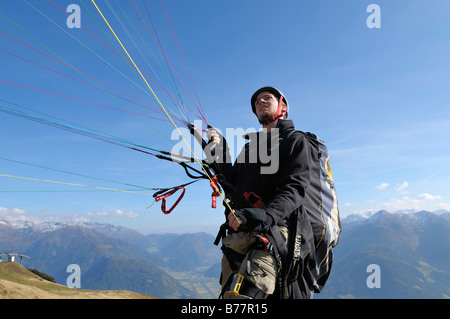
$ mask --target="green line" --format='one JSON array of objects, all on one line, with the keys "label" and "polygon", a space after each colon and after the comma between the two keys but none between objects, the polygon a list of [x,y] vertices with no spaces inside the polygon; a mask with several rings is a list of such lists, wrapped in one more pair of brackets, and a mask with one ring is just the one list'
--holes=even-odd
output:
[{"label": "green line", "polygon": [[[131,110],[122,103],[116,99],[110,94],[100,87],[88,77],[81,73],[74,67],[64,59],[50,49],[44,44],[29,33],[1,12],[0,14],[16,27],[29,36],[32,40],[36,42],[50,52],[60,60],[66,64],[80,75],[90,82],[96,87],[102,91],[124,107],[129,110]],[[83,46],[89,51],[109,66],[118,72],[127,79],[133,83],[129,78],[119,71],[105,60],[99,56],[94,52],[87,47],[65,31],[52,20],[30,4],[25,0],[23,1],[57,27],[68,35],[73,39]],[[165,136],[158,130],[156,129],[146,121],[137,115],[135,114],[136,118],[137,117],[164,138],[174,144],[174,142],[169,139]]]},{"label": "green line", "polygon": [[142,190],[155,190],[155,188],[151,188],[140,186],[135,185],[127,183],[120,182],[108,179],[100,178],[88,175],[76,173],[64,170],[51,168],[49,167],[34,164],[28,163],[21,161],[0,157],[0,160],[2,160],[20,164],[39,168],[57,172],[59,172],[72,175],[77,176],[98,180],[109,182],[122,185],[134,187],[138,188]]},{"label": "green line", "polygon": [[[115,0],[117,5],[137,35],[140,39],[143,44],[147,49],[153,58],[165,75],[169,81],[172,87],[177,94],[180,99],[182,106],[183,104],[181,95],[172,78],[170,78],[168,73],[163,67],[158,60],[153,52],[149,47],[126,13],[120,5],[117,0]],[[138,50],[144,59],[146,63],[157,77],[161,82],[161,80],[151,66],[148,61],[142,53],[131,36],[125,28],[125,26],[120,23],[122,27],[126,32],[129,36],[130,39]],[[190,122],[189,118],[187,114],[186,110],[182,111],[178,105],[171,99],[174,104],[183,116],[186,121]],[[117,21],[119,19],[116,17]]]}]

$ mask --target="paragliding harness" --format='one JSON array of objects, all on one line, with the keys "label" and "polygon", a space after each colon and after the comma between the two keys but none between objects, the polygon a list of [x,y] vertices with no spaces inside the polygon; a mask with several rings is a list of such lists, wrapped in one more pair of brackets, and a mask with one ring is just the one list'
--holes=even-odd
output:
[{"label": "paragliding harness", "polygon": [[[337,245],[341,229],[337,198],[333,180],[327,148],[324,142],[314,134],[300,131],[293,131],[288,133],[286,137],[282,138],[280,143],[286,142],[293,134],[303,134],[308,142],[312,159],[310,182],[305,194],[304,204],[292,213],[289,222],[287,246],[283,239],[277,226],[273,226],[263,235],[271,244],[271,252],[278,262],[279,270],[275,292],[271,297],[283,299],[309,297],[312,290],[317,293],[322,290],[329,276],[333,259],[332,249]],[[244,196],[253,208],[262,208],[262,200],[257,194],[245,192]],[[226,234],[226,224],[223,224],[215,241],[216,246]]]},{"label": "paragliding harness", "polygon": [[[310,289],[320,293],[327,280],[331,269],[333,258],[332,248],[337,245],[341,229],[337,198],[333,180],[327,148],[324,142],[313,133],[298,131],[290,131],[287,136],[281,139],[281,144],[294,134],[303,134],[308,142],[312,159],[310,185],[306,190],[304,204],[291,214],[288,231],[289,237],[286,245],[277,226],[273,226],[257,238],[259,245],[271,253],[277,260],[279,267],[276,291],[272,296],[282,298],[295,298],[303,294],[298,290]],[[187,162],[195,162],[192,158],[176,155],[188,161],[179,161],[159,155],[159,158],[170,160],[180,164],[185,170],[187,175],[194,179],[209,179],[213,190],[212,197],[212,207],[216,207],[217,196],[220,195],[220,185],[228,193],[232,187],[220,179],[220,170],[212,160],[202,161],[204,173],[187,165]],[[162,200],[161,210],[167,215],[171,212],[184,196],[185,191],[184,187],[194,182],[159,190],[154,196],[156,201]],[[250,192],[242,194],[253,208],[263,208],[263,201],[257,194]],[[201,145],[204,151],[208,145],[191,123],[190,126],[191,133]],[[182,190],[181,195],[170,209],[166,210],[166,198],[175,194],[178,190]],[[226,234],[227,224],[221,226],[215,242],[216,246]],[[308,238],[313,237],[313,245],[309,244]],[[194,171],[197,175],[193,175],[189,172]]]}]

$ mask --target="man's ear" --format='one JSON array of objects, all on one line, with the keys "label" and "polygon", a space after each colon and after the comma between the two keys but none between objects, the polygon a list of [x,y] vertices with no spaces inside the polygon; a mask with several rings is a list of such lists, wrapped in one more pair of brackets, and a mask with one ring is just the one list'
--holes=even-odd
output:
[{"label": "man's ear", "polygon": [[281,113],[284,113],[283,117],[281,118],[286,119],[287,119],[287,105],[283,103],[282,106]]}]

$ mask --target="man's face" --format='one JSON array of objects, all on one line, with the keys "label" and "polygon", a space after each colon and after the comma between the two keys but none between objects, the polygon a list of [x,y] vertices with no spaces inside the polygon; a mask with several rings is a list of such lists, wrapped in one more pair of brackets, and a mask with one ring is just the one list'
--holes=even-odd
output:
[{"label": "man's face", "polygon": [[260,122],[262,122],[266,121],[270,119],[274,116],[277,111],[278,107],[278,101],[276,97],[271,93],[267,92],[261,92],[257,97],[255,102],[255,106],[256,114]]}]

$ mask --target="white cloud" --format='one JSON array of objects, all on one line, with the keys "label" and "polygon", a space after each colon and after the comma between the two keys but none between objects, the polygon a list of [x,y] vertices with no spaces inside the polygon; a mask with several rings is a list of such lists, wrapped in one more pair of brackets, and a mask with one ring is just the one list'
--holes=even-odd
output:
[{"label": "white cloud", "polygon": [[[78,214],[70,214],[66,216],[65,216],[64,220],[66,220],[73,223],[82,223],[89,222],[89,219],[83,216],[79,216]],[[59,219],[58,217],[57,220]]]},{"label": "white cloud", "polygon": [[389,183],[381,183],[381,184],[376,186],[376,189],[380,190],[384,190],[385,189],[389,186]]},{"label": "white cloud", "polygon": [[437,206],[441,209],[450,210],[450,202],[442,202],[444,203],[439,203]]},{"label": "white cloud", "polygon": [[11,209],[0,207],[0,217],[11,217],[24,216],[26,213],[26,211],[17,208]]},{"label": "white cloud", "polygon": [[342,217],[343,217],[347,216],[351,214],[356,214],[365,217],[369,217],[377,211],[379,210],[377,209],[363,209],[361,210],[356,210],[341,216]]},{"label": "white cloud", "polygon": [[87,213],[88,216],[107,217],[109,216],[120,217],[135,218],[140,216],[139,214],[132,212],[131,211],[126,213],[119,209],[111,212],[100,212],[96,213],[90,212]]},{"label": "white cloud", "polygon": [[11,209],[2,207],[0,207],[0,218],[1,218],[9,222],[14,221],[30,221],[33,219],[25,215],[28,213],[24,210],[16,208]]},{"label": "white cloud", "polygon": [[430,201],[434,200],[441,199],[441,196],[437,195],[439,196],[434,196],[430,194],[426,193],[425,193],[418,195],[418,199],[424,201]]},{"label": "white cloud", "polygon": [[407,193],[404,191],[409,185],[407,181],[406,181],[401,184],[397,184],[396,189],[398,191],[403,193]]},{"label": "white cloud", "polygon": [[22,209],[16,208],[11,209],[2,207],[0,207],[0,218],[3,219],[8,222],[30,222],[35,224],[43,222],[42,221],[42,219],[38,217],[29,216],[28,212]]},{"label": "white cloud", "polygon": [[430,209],[427,207],[431,202],[442,198],[438,194],[437,196],[426,193],[422,193],[416,198],[412,198],[405,196],[401,198],[391,199],[390,201],[383,203],[382,208],[390,211],[409,209],[415,209],[419,210],[424,209]]},{"label": "white cloud", "polygon": [[96,213],[92,212],[88,212],[87,215],[90,216],[107,216],[111,215],[111,213],[105,212],[98,212]]}]

